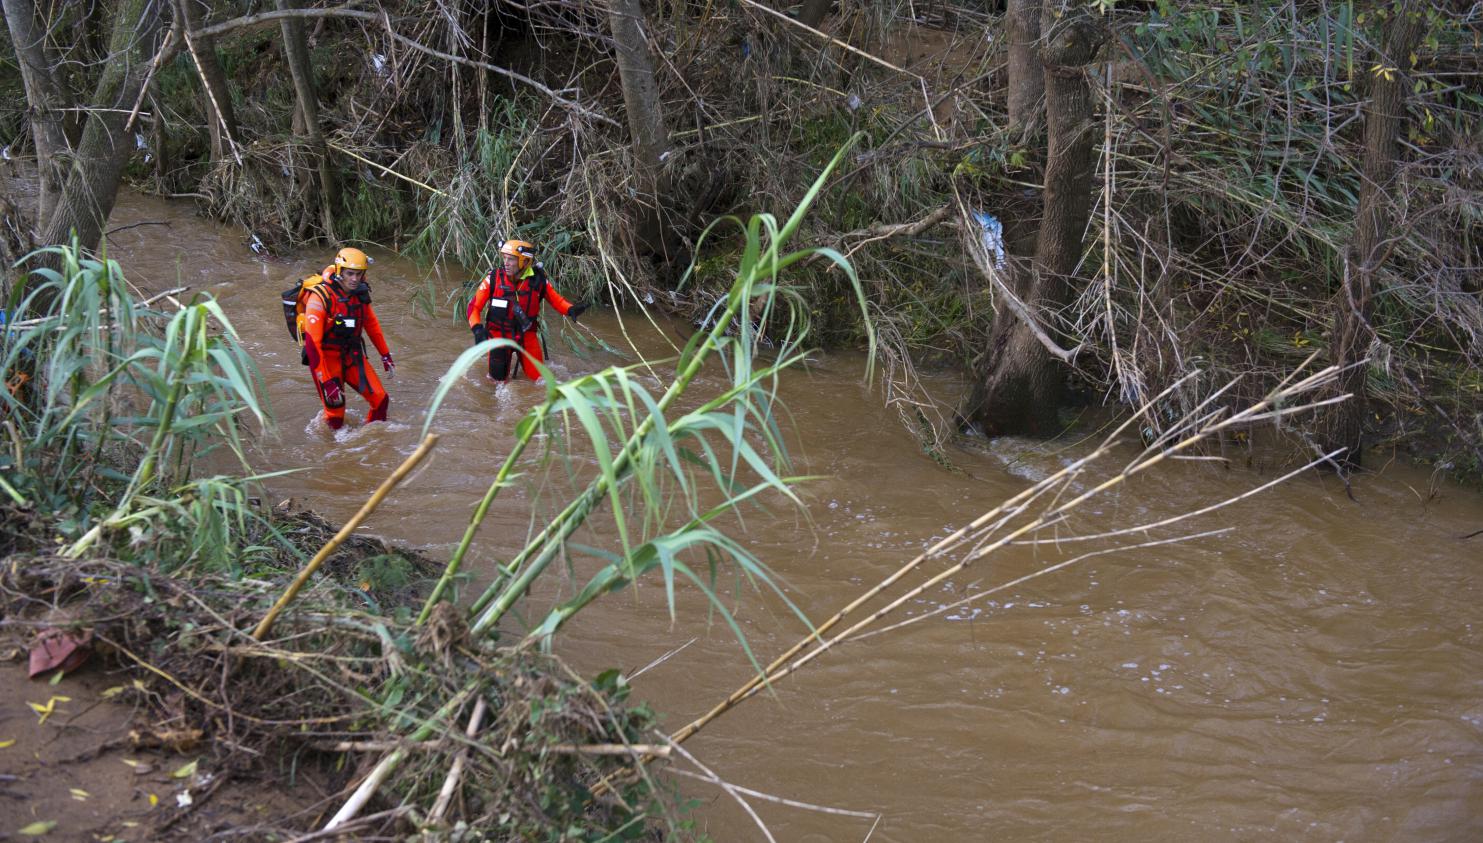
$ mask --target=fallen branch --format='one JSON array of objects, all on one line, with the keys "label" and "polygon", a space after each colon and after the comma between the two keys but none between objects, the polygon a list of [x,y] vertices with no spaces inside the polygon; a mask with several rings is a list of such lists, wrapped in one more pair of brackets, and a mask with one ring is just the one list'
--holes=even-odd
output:
[{"label": "fallen branch", "polygon": [[202,87],[211,105],[222,134],[226,139],[238,167],[242,166],[243,162],[238,142],[230,130],[215,91],[207,76],[206,70],[195,46],[195,40],[187,26],[181,26],[185,44],[191,57]]},{"label": "fallen branch", "polygon": [[232,772],[228,770],[217,775],[204,792],[195,796],[191,802],[153,830],[155,834],[162,834],[198,809],[217,793],[220,788],[232,777]]},{"label": "fallen branch", "polygon": [[106,237],[119,232],[139,227],[161,225],[169,227],[172,223],[169,221],[143,221],[121,226],[104,232]]},{"label": "fallen branch", "polygon": [[[181,286],[159,293],[138,303],[135,307],[145,307],[157,301],[190,290],[189,286]],[[21,329],[39,325],[48,321],[53,317],[41,317],[12,323],[6,326],[7,330]],[[107,309],[100,312],[106,314]]]},{"label": "fallen branch", "polygon": [[550,752],[561,754],[600,755],[616,756],[631,755],[647,755],[655,757],[667,758],[670,754],[670,747],[666,745],[636,744],[600,744],[582,745],[560,744],[547,748]]},{"label": "fallen branch", "polygon": [[904,69],[849,44],[773,9],[751,0],[740,0],[745,4],[774,16],[793,26],[797,27],[861,57],[888,69],[925,83],[925,81],[920,75]]},{"label": "fallen branch", "polygon": [[1030,330],[1032,334],[1050,354],[1068,365],[1074,365],[1075,358],[1085,346],[1084,342],[1069,350],[1062,348],[1045,332],[1027,306],[1004,282],[999,271],[989,263],[988,256],[983,254],[970,233],[975,228],[970,222],[966,207],[962,207],[961,198],[959,202],[962,215],[959,224],[969,246],[968,251],[983,275],[999,292],[1012,313]]},{"label": "fallen branch", "polygon": [[[404,745],[383,758],[360,784],[341,808],[327,823],[322,832],[343,832],[347,826],[354,825],[357,814],[370,800],[395,768],[406,756],[408,750]],[[455,696],[410,735],[409,741],[414,743],[426,740],[442,724],[443,718],[448,717],[472,694],[478,694],[482,688],[475,682]]]},{"label": "fallen branch", "polygon": [[391,491],[411,472],[434,447],[439,438],[439,434],[429,434],[419,446],[381,485],[366,503],[324,546],[308,564],[270,610],[253,632],[252,637],[260,641],[268,634],[277,618],[324,562],[380,504]]},{"label": "fallen branch", "polygon": [[332,142],[328,142],[328,146],[343,154],[376,168],[387,174],[444,197],[448,197],[449,193],[400,173],[390,168],[362,156],[347,148]]},{"label": "fallen branch", "polygon": [[140,88],[139,94],[130,112],[123,131],[126,133],[132,130],[135,121],[138,117],[143,101],[150,89],[151,82],[157,69],[169,59],[173,57],[178,47],[174,43],[178,28],[171,28],[166,34],[160,47],[150,64]]},{"label": "fallen branch", "polygon": [[[844,254],[847,259],[870,243],[897,237],[915,237],[930,228],[946,221],[953,211],[953,205],[944,205],[918,220],[905,223],[880,223],[864,228],[840,234],[831,238],[842,245],[848,239],[865,238],[851,247]],[[822,254],[817,253],[808,257],[802,264],[807,265],[824,258]],[[837,266],[831,263],[831,269]]]},{"label": "fallen branch", "polygon": [[[732,788],[737,792],[773,803],[820,813],[868,819],[878,819],[881,814],[824,806],[781,797],[731,783]],[[666,773],[715,784],[715,778],[685,770],[669,768]]]},{"label": "fallen branch", "polygon": [[[1238,412],[1220,419],[1219,412],[1201,417],[1187,416],[1178,431],[1171,431],[1166,445],[1163,439],[1113,476],[1061,502],[1003,536],[992,535],[1036,500],[1080,473],[1090,463],[1109,453],[1114,442],[1125,430],[1192,375],[1176,381],[1121,424],[1093,452],[1039,482],[930,547],[814,629],[710,711],[673,733],[669,738],[677,745],[756,692],[795,672],[842,641],[849,640],[881,618],[993,552],[1039,530],[1062,522],[1071,511],[1090,499],[1192,447],[1195,443],[1224,430],[1283,414],[1302,411],[1332,403],[1332,399],[1296,404],[1291,400],[1333,382],[1339,369],[1331,366],[1299,380],[1296,375],[1317,357],[1314,353],[1262,400]],[[831,638],[824,635],[855,610],[928,560],[971,543],[963,558]]]},{"label": "fallen branch", "polygon": [[190,33],[193,38],[212,37],[255,25],[276,22],[284,19],[299,18],[305,19],[339,17],[359,17],[368,16],[375,20],[375,15],[353,9],[358,3],[352,3],[344,6],[322,9],[305,8],[301,9],[277,10],[242,16],[196,30]]},{"label": "fallen branch", "polygon": [[413,810],[413,805],[405,805],[375,814],[369,815],[356,821],[314,832],[291,839],[287,843],[310,843],[314,841],[336,838],[355,832],[365,827],[381,821],[394,819]]},{"label": "fallen branch", "polygon": [[705,780],[718,786],[735,800],[752,819],[769,843],[776,843],[775,839],[760,817],[746,800],[738,788],[723,780],[705,765],[671,739],[670,746],[698,768],[706,776]]},{"label": "fallen branch", "polygon": [[[456,790],[468,757],[468,747],[462,747],[453,763],[436,801],[428,816],[429,822],[434,823],[440,822],[449,805]],[[481,696],[477,701],[465,732],[467,738],[472,739],[477,732],[487,708],[486,700]]]}]

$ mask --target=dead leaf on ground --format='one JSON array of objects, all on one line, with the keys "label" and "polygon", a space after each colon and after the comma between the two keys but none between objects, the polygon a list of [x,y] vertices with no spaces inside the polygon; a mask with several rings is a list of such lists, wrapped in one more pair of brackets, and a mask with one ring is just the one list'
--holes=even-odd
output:
[{"label": "dead leaf on ground", "polygon": [[42,704],[31,702],[26,703],[39,715],[38,726],[44,724],[49,717],[56,712],[56,704],[60,702],[70,702],[71,698],[66,696],[56,695],[49,698],[46,704]]}]

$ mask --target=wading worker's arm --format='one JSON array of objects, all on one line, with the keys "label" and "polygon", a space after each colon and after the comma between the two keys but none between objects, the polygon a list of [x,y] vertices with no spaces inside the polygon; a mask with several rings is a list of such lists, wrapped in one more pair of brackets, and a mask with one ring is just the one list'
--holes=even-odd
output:
[{"label": "wading worker's arm", "polygon": [[546,301],[562,315],[567,316],[574,321],[588,308],[586,304],[573,304],[562,296],[548,280],[543,286],[543,295]]},{"label": "wading worker's arm", "polygon": [[305,351],[309,365],[313,370],[317,381],[323,383],[329,376],[321,351],[324,335],[327,328],[328,316],[322,297],[318,295],[309,295],[309,300],[305,307],[304,338]]},{"label": "wading worker's arm", "polygon": [[305,308],[305,320],[304,343],[306,357],[314,375],[314,379],[321,391],[321,395],[327,407],[337,407],[343,404],[343,391],[338,378],[332,376],[322,350],[324,337],[328,323],[328,314],[321,296],[312,295]]},{"label": "wading worker's arm", "polygon": [[468,309],[467,320],[474,339],[475,344],[488,340],[488,332],[483,320],[484,312],[491,295],[490,276],[486,275],[477,289]]},{"label": "wading worker's arm", "polygon": [[394,371],[395,366],[376,314],[373,307],[367,303],[364,309],[364,317],[365,321],[364,330],[381,356],[384,370],[388,372]]}]

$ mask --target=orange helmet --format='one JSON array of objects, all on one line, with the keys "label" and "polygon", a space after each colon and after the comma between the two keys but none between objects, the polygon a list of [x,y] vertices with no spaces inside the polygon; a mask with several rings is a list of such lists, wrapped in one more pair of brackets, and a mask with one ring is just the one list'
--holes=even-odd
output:
[{"label": "orange helmet", "polygon": [[371,260],[362,250],[351,247],[346,247],[339,250],[333,263],[338,270],[356,270],[367,271]]},{"label": "orange helmet", "polygon": [[506,240],[501,242],[498,252],[502,255],[514,256],[517,260],[517,266],[521,272],[528,267],[536,256],[536,250],[534,245],[528,242],[519,240]]}]

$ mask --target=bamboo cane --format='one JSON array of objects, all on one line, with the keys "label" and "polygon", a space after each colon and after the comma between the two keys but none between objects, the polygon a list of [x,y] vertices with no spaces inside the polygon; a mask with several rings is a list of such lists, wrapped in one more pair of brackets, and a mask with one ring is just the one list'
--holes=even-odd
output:
[{"label": "bamboo cane", "polygon": [[[754,676],[711,710],[674,733],[670,739],[676,743],[683,742],[713,720],[754,694],[763,686],[793,673],[841,641],[846,640],[909,600],[964,569],[977,560],[1027,534],[1039,530],[1091,498],[1187,449],[1209,435],[1238,424],[1268,417],[1273,414],[1300,410],[1331,403],[1334,399],[1310,403],[1301,407],[1280,409],[1284,399],[1317,387],[1334,378],[1339,368],[1330,366],[1294,383],[1295,375],[1315,359],[1316,354],[1311,356],[1261,401],[1221,421],[1205,424],[1159,452],[1145,455],[1116,475],[1044,513],[1029,523],[986,545],[973,550],[961,562],[946,569],[832,638],[824,639],[823,635],[847,615],[933,555],[945,549],[968,531],[986,523],[991,516],[1026,498],[1030,492],[1048,489],[1056,479],[1106,453],[1113,438],[1129,425],[1125,421],[1105,444],[1086,457],[1034,486],[930,548],[843,609],[771,663],[762,674]],[[786,663],[812,642],[819,645],[784,667]]]},{"label": "bamboo cane", "polygon": [[[428,816],[428,822],[435,824],[440,822],[448,807],[456,790],[464,768],[467,762],[468,748],[464,747],[459,752],[442,787],[435,803]],[[481,696],[477,701],[465,732],[467,738],[472,739],[477,732],[487,708],[486,700]]]},{"label": "bamboo cane", "polygon": [[[416,621],[419,626],[426,622],[436,604],[461,567],[463,559],[499,490],[505,486],[520,457],[540,426],[533,423],[522,437],[518,438],[485,495],[476,508],[460,542],[445,568],[444,572],[429,595]],[[470,612],[477,612],[482,607],[476,606]],[[544,541],[544,533],[539,541]]]},{"label": "bamboo cane", "polygon": [[[352,821],[398,764],[408,753],[407,746],[401,746],[383,758],[335,815],[328,821],[323,830],[329,831]],[[409,743],[424,741],[471,695],[479,693],[481,686],[476,679],[446,703],[408,737]]]},{"label": "bamboo cane", "polygon": [[384,499],[431,451],[439,438],[439,434],[429,434],[412,454],[387,478],[361,508],[320,550],[278,600],[252,633],[254,639],[261,640],[268,634],[277,618],[323,563],[381,503]]}]

